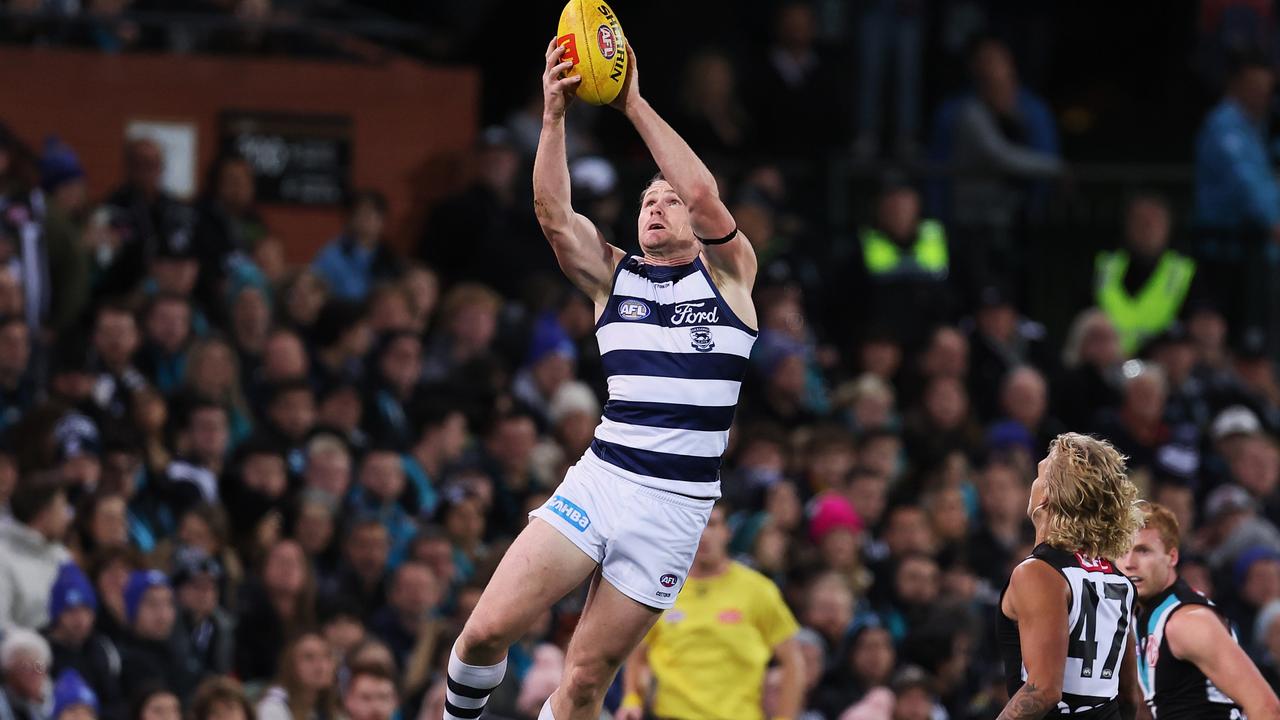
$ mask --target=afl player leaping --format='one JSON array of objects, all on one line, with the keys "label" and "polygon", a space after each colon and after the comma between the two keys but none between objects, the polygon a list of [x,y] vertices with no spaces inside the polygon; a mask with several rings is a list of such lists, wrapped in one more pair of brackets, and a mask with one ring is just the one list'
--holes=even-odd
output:
[{"label": "afl player leaping", "polygon": [[1142,522],[1135,488],[1126,476],[1125,459],[1108,442],[1069,432],[1056,438],[1038,467],[1038,476],[1032,484],[1028,513],[1035,527],[1037,544],[1030,557],[1015,568],[1000,601],[996,630],[1011,698],[998,720],[1015,720],[1066,717],[1082,720],[1107,720],[1133,716],[1140,704],[1136,681],[1136,663],[1130,635],[1136,593],[1130,580],[1112,562],[1127,553]]},{"label": "afl player leaping", "polygon": [[594,720],[619,666],[680,591],[719,489],[718,471],[755,334],[756,315],[750,296],[756,270],[756,256],[718,196],[713,176],[685,142],[641,97],[634,52],[628,79],[614,107],[624,112],[642,137],[662,173],[643,193],[638,220],[640,256],[609,245],[589,220],[571,209],[563,116],[579,79],[561,76],[571,66],[553,41],[545,53],[543,126],[534,169],[534,210],[567,278],[595,301],[597,332],[610,395],[591,446],[507,552],[454,647],[448,668],[447,720],[478,718],[489,693],[503,678],[507,650],[547,608],[590,577],[592,588],[568,650],[561,684],[542,709],[539,720]]}]

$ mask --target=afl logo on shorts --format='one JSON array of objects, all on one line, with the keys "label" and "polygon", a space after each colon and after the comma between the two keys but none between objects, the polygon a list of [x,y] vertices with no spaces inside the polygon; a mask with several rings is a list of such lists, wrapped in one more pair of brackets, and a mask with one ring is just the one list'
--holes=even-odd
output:
[{"label": "afl logo on shorts", "polygon": [[650,310],[647,304],[641,301],[633,299],[627,299],[619,303],[617,310],[620,317],[625,320],[640,320],[649,316]]},{"label": "afl logo on shorts", "polygon": [[704,326],[690,328],[691,346],[696,350],[700,352],[708,352],[715,348],[711,328]]},{"label": "afl logo on shorts", "polygon": [[598,27],[597,36],[598,45],[601,53],[606,60],[612,60],[616,52],[616,44],[613,31],[606,25],[603,24]]},{"label": "afl logo on shorts", "polygon": [[678,580],[677,576],[670,573],[662,575],[659,579],[659,582],[663,587],[670,588],[675,586]]}]

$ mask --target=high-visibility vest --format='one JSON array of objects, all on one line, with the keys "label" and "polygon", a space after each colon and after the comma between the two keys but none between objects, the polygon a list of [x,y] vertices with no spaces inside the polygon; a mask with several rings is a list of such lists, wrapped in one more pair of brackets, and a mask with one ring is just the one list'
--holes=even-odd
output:
[{"label": "high-visibility vest", "polygon": [[1153,273],[1135,297],[1131,296],[1123,284],[1130,257],[1125,250],[1099,253],[1095,265],[1095,302],[1110,319],[1118,332],[1123,349],[1128,355],[1136,352],[1144,341],[1166,329],[1176,318],[1185,300],[1196,269],[1194,261],[1172,250],[1165,251],[1160,258]]},{"label": "high-visibility vest", "polygon": [[869,275],[883,277],[899,275],[920,275],[938,278],[946,277],[949,269],[949,254],[946,235],[942,225],[935,220],[924,220],[919,224],[915,241],[905,255],[901,247],[880,230],[868,228],[862,232],[862,245],[864,263]]}]

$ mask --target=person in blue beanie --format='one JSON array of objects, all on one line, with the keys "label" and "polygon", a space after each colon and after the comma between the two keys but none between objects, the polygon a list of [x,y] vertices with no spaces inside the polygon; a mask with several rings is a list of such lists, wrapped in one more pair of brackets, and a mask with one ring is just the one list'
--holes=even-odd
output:
[{"label": "person in blue beanie", "polygon": [[51,675],[58,676],[71,671],[94,691],[97,711],[107,718],[119,717],[124,711],[124,700],[120,692],[122,666],[119,650],[110,638],[95,629],[97,609],[97,596],[87,576],[76,564],[69,562],[61,566],[51,591],[49,605],[50,623],[43,633],[51,648],[53,659]]},{"label": "person in blue beanie", "polygon": [[90,300],[92,261],[90,245],[81,241],[89,220],[89,199],[85,173],[74,150],[59,138],[51,136],[46,139],[39,165],[41,186],[47,201],[42,237],[48,268],[49,291],[43,295],[48,304],[48,322],[55,331],[68,329],[79,321]]},{"label": "person in blue beanie", "polygon": [[123,677],[125,694],[132,697],[144,684],[158,681],[180,698],[189,697],[199,680],[199,662],[181,635],[175,631],[176,610],[173,590],[168,577],[158,570],[138,570],[131,574],[124,590],[125,613],[130,632],[121,649],[122,663],[128,670]]},{"label": "person in blue beanie", "polygon": [[50,720],[97,720],[100,708],[97,696],[77,671],[73,669],[67,669],[58,675],[54,688],[54,705]]}]

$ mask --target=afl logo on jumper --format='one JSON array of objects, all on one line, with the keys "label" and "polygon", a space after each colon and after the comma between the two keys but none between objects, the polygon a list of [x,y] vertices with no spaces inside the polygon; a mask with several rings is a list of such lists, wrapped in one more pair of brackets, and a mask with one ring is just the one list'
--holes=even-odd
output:
[{"label": "afl logo on jumper", "polygon": [[606,60],[612,60],[616,52],[616,45],[614,35],[611,29],[606,25],[603,24],[598,27],[597,38],[599,48],[601,53]]},{"label": "afl logo on jumper", "polygon": [[714,349],[715,345],[711,329],[705,326],[690,327],[691,346],[696,350],[700,352],[708,352]]},{"label": "afl logo on jumper", "polygon": [[640,320],[649,316],[650,310],[647,304],[641,301],[633,299],[627,299],[619,303],[617,310],[620,317],[625,320]]},{"label": "afl logo on jumper", "polygon": [[1147,640],[1147,645],[1145,654],[1146,658],[1146,662],[1149,667],[1155,667],[1158,662],[1161,636],[1151,635]]}]

